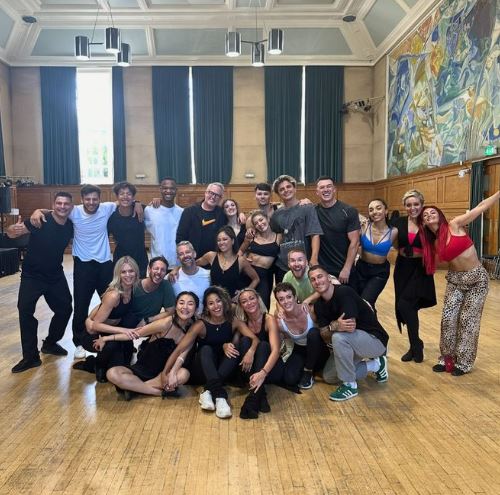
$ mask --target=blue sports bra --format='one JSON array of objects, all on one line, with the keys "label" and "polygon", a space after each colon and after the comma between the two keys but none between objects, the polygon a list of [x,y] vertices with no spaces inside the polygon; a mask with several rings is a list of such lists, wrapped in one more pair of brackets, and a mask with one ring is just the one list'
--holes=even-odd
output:
[{"label": "blue sports bra", "polygon": [[[362,248],[365,252],[384,257],[387,255],[392,245],[391,236],[392,238],[392,227],[387,230],[378,243],[374,244],[372,241],[372,225],[370,222],[367,230],[361,236],[360,241]],[[368,230],[369,230],[370,237],[367,236]]]}]

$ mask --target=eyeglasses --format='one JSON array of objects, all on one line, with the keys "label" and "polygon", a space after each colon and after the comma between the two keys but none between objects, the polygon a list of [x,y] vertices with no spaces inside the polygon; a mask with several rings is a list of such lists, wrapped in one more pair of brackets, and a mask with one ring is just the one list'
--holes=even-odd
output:
[{"label": "eyeglasses", "polygon": [[220,199],[222,196],[221,194],[208,190],[207,189],[206,194],[207,194],[212,197],[216,199]]}]

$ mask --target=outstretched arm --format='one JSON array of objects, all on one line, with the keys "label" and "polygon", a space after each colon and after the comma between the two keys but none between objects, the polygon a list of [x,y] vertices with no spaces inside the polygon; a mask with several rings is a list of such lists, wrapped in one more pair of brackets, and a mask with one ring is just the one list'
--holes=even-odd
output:
[{"label": "outstretched arm", "polygon": [[450,221],[450,226],[460,227],[464,227],[470,223],[494,205],[499,200],[500,196],[500,191],[497,192],[482,201],[475,207],[472,210],[468,211],[462,215],[456,217]]}]

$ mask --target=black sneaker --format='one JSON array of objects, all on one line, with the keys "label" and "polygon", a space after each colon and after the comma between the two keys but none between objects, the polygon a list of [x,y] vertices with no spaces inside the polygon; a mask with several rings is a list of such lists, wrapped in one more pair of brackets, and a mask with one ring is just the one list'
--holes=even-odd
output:
[{"label": "black sneaker", "polygon": [[49,354],[59,356],[64,356],[68,355],[68,353],[63,347],[56,343],[51,343],[44,340],[41,348],[41,352],[45,354]]},{"label": "black sneaker", "polygon": [[304,370],[301,378],[297,386],[301,389],[311,389],[314,383],[314,379],[311,371]]},{"label": "black sneaker", "polygon": [[29,359],[23,358],[20,362],[15,365],[11,370],[12,373],[19,373],[27,370],[33,368],[40,366],[42,363],[40,359],[38,358],[33,358]]}]

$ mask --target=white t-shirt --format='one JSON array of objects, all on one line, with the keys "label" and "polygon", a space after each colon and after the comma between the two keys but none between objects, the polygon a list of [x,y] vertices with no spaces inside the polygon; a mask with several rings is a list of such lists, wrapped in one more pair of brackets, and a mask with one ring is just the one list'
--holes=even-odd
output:
[{"label": "white t-shirt", "polygon": [[82,205],[78,205],[74,207],[69,217],[74,226],[74,233],[72,253],[76,256],[82,261],[95,261],[102,263],[112,260],[107,229],[107,221],[117,207],[115,203],[111,202],[104,202],[99,205],[97,211],[93,214],[89,214],[85,212]]},{"label": "white t-shirt", "polygon": [[196,273],[192,275],[186,275],[181,267],[178,273],[178,279],[172,286],[173,289],[176,296],[183,291],[191,291],[199,297],[200,303],[198,311],[200,314],[203,309],[203,297],[205,290],[211,285],[210,271],[200,267]]},{"label": "white t-shirt", "polygon": [[170,208],[160,205],[159,209],[151,206],[147,206],[144,211],[145,217],[145,226],[151,236],[151,257],[164,256],[167,260],[170,268],[180,265],[179,264],[176,253],[176,235],[177,229],[183,209],[178,204]]}]

